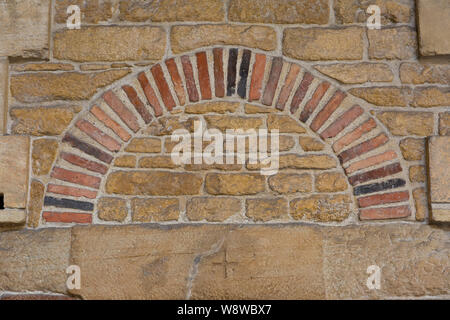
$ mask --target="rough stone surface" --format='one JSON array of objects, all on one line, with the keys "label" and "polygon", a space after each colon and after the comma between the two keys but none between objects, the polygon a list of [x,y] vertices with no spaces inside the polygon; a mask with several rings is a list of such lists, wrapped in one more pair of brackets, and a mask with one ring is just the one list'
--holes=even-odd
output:
[{"label": "rough stone surface", "polygon": [[450,136],[450,112],[446,112],[448,113],[440,113],[439,118],[439,134],[442,135]]},{"label": "rough stone surface", "polygon": [[135,222],[152,222],[171,221],[177,221],[180,213],[180,207],[178,199],[165,198],[160,198],[142,199],[136,198],[131,201],[132,219]]},{"label": "rough stone surface", "polygon": [[319,65],[314,68],[322,73],[335,79],[345,84],[356,84],[368,82],[391,82],[394,76],[388,65],[379,63],[360,63],[356,64],[341,64]]},{"label": "rough stone surface", "polygon": [[259,193],[265,191],[265,180],[264,176],[257,174],[225,174],[211,173],[207,175],[205,181],[205,189],[209,194],[218,195],[251,195]]},{"label": "rough stone surface", "polygon": [[160,139],[154,138],[134,138],[125,149],[126,152],[147,153],[157,153],[161,152],[162,147],[161,144],[162,143]]},{"label": "rough stone surface", "polygon": [[291,1],[287,0],[271,1],[239,0],[232,0],[229,6],[228,17],[230,21],[245,22],[268,23],[278,23],[287,24],[291,23],[302,24],[327,24],[329,19],[329,6],[327,0],[309,0]]},{"label": "rough stone surface", "polygon": [[406,138],[400,141],[400,148],[404,159],[410,161],[421,160],[424,158],[425,154],[425,139],[407,138]]},{"label": "rough stone surface", "polygon": [[282,198],[266,198],[264,199],[250,199],[246,200],[246,216],[252,219],[257,222],[265,222],[275,220],[284,220],[288,219],[288,203],[286,199]]},{"label": "rough stone surface", "polygon": [[393,23],[409,23],[414,9],[411,6],[411,2],[405,1],[383,0],[368,0],[370,1],[362,0],[337,0],[334,6],[336,21],[342,24],[365,23],[370,15],[366,11],[369,6],[374,4],[379,6],[381,10],[381,21],[382,25]]},{"label": "rough stone surface", "polygon": [[190,221],[200,221],[205,220],[211,222],[221,222],[235,215],[240,213],[242,209],[241,201],[236,198],[208,197],[201,197],[188,200],[186,208],[186,215]]},{"label": "rough stone surface", "polygon": [[303,198],[295,199],[290,202],[290,215],[297,220],[305,220],[321,222],[342,221],[346,219],[351,212],[350,203],[351,205],[352,199],[347,195],[314,195],[309,197]]},{"label": "rough stone surface", "polygon": [[218,113],[222,114],[227,113],[232,113],[236,111],[239,106],[239,103],[219,102],[211,102],[209,103],[203,103],[186,106],[184,112],[190,114],[195,114],[214,113]]},{"label": "rough stone surface", "polygon": [[1,187],[0,191],[4,196],[4,208],[22,209],[26,208],[28,187],[29,165],[29,155],[30,141],[29,137],[19,136],[0,136],[0,175]]},{"label": "rough stone surface", "polygon": [[280,168],[283,169],[287,168],[298,169],[330,169],[336,167],[336,161],[331,156],[325,155],[315,155],[299,156],[295,154],[289,155],[280,155]]},{"label": "rough stone surface", "polygon": [[418,188],[413,191],[413,195],[416,211],[415,217],[417,221],[424,221],[425,219],[428,215],[428,203],[427,194],[425,188]]},{"label": "rough stone surface", "polygon": [[134,168],[136,165],[136,157],[131,155],[124,155],[126,156],[121,156],[114,159],[114,166],[119,167],[123,167]]},{"label": "rough stone surface", "polygon": [[216,128],[220,130],[225,131],[228,129],[241,129],[245,130],[252,129],[256,129],[260,128],[263,124],[263,118],[252,118],[232,116],[226,116],[212,115],[210,116],[205,116],[205,119],[209,128]]},{"label": "rough stone surface", "polygon": [[308,174],[288,174],[280,173],[270,177],[268,181],[271,189],[276,192],[282,194],[295,193],[299,192],[304,193],[312,191],[312,176]]},{"label": "rough stone surface", "polygon": [[388,128],[393,135],[404,136],[408,135],[427,136],[431,135],[433,132],[433,127],[434,123],[433,114],[429,113],[411,112],[393,112],[382,112],[377,114],[378,119]]},{"label": "rough stone surface", "polygon": [[188,1],[172,0],[167,0],[155,2],[151,1],[147,1],[145,2],[133,0],[134,1],[121,1],[119,7],[120,12],[119,17],[120,21],[143,22],[158,22],[181,21],[223,21],[225,16],[225,12],[223,0],[192,0]]},{"label": "rough stone surface", "polygon": [[57,73],[46,73],[48,72],[18,74],[11,77],[10,88],[12,97],[21,102],[30,103],[57,100],[87,100],[93,96],[99,89],[106,86],[127,75],[130,71],[125,68],[120,70],[110,70],[102,72],[88,73],[69,72]]},{"label": "rough stone surface", "polygon": [[36,136],[48,136],[61,134],[71,122],[75,115],[75,108],[64,108],[60,107],[52,108],[39,107],[37,108],[15,108],[11,110],[11,117],[13,121],[12,128],[12,132],[16,134],[26,134]]},{"label": "rough stone surface", "polygon": [[2,30],[0,37],[0,57],[7,56],[44,59],[48,58],[49,36],[50,0],[2,0],[0,3],[0,30]]},{"label": "rough stone surface", "polygon": [[409,177],[411,182],[424,183],[426,180],[426,170],[424,166],[416,165],[418,166],[411,166],[409,169]]},{"label": "rough stone surface", "polygon": [[37,231],[28,230],[9,232],[4,232],[0,233],[0,272],[0,291],[22,292],[23,291],[35,291],[59,293],[65,293],[67,276],[65,271],[69,264],[69,259],[71,240],[71,229],[44,229]]},{"label": "rough stone surface", "polygon": [[347,190],[348,187],[347,180],[344,174],[337,172],[327,172],[316,175],[315,180],[315,185],[316,191],[321,192],[338,192]]},{"label": "rough stone surface", "polygon": [[58,141],[51,139],[38,139],[33,141],[32,146],[32,166],[33,174],[37,176],[44,175],[48,174],[50,171],[58,150]]},{"label": "rough stone surface", "polygon": [[111,19],[114,11],[113,1],[109,0],[98,1],[98,0],[91,1],[81,0],[59,0],[55,2],[55,12],[54,19],[56,23],[61,24],[66,24],[67,18],[68,18],[67,9],[69,5],[77,5],[80,7],[82,23],[92,23],[96,24],[100,22],[105,22]]},{"label": "rough stone surface", "polygon": [[128,214],[128,210],[126,204],[126,200],[119,198],[99,198],[97,205],[98,216],[101,220],[106,221],[110,221],[123,222]]},{"label": "rough stone surface", "polygon": [[39,226],[42,207],[43,207],[45,187],[42,183],[36,180],[32,180],[30,187],[30,195],[28,203],[28,214],[27,225],[32,228],[36,228]]},{"label": "rough stone surface", "polygon": [[165,196],[176,195],[183,195],[198,194],[202,183],[202,179],[200,175],[189,173],[184,173],[153,171],[117,171],[111,173],[108,177],[106,183],[106,192],[112,194],[135,195],[161,195]]},{"label": "rough stone surface", "polygon": [[268,115],[267,122],[268,131],[269,130],[279,130],[280,133],[297,133],[299,134],[306,133],[306,131],[296,120],[289,116],[283,115]]},{"label": "rough stone surface", "polygon": [[7,94],[8,86],[8,77],[9,69],[8,71],[9,63],[7,58],[0,58],[0,134],[6,133],[6,116],[8,108]]},{"label": "rough stone surface", "polygon": [[368,30],[369,48],[369,57],[372,59],[397,59],[404,60],[411,59],[416,57],[416,47],[417,49],[416,33],[408,27],[399,27],[397,28],[391,28],[376,30]]},{"label": "rough stone surface", "polygon": [[158,60],[164,55],[166,44],[166,38],[164,30],[159,27],[142,26],[136,27],[113,26],[109,27],[85,27],[78,30],[65,30],[54,34],[53,52],[54,58],[62,60],[69,60],[81,62],[104,61],[149,60]]},{"label": "rough stone surface", "polygon": [[275,32],[272,28],[263,26],[255,26],[221,25],[196,25],[194,26],[176,26],[172,28],[171,35],[171,44],[173,53],[179,53],[189,51],[193,49],[207,46],[220,44],[227,45],[238,45],[270,51],[276,48],[277,37]]},{"label": "rough stone surface", "polygon": [[20,72],[35,71],[72,71],[75,69],[73,65],[64,63],[47,63],[43,62],[45,63],[32,63],[20,64],[11,66],[11,70],[14,71]]},{"label": "rough stone surface", "polygon": [[363,28],[351,27],[341,30],[323,29],[311,28],[313,29],[297,28],[286,29],[284,33],[283,44],[283,54],[292,58],[303,60],[360,60],[363,56]]},{"label": "rough stone surface", "polygon": [[21,225],[25,224],[26,220],[26,211],[23,209],[4,209],[0,211],[0,225],[5,226],[14,226]]},{"label": "rough stone surface", "polygon": [[445,64],[432,64],[410,63],[402,63],[400,67],[400,78],[403,83],[412,84],[419,84],[430,83],[445,84],[450,85],[450,66]]},{"label": "rough stone surface", "polygon": [[417,10],[419,18],[418,20],[419,38],[420,47],[419,48],[421,55],[426,56],[446,55],[450,54],[450,40],[447,33],[450,28],[450,19],[447,18],[450,16],[450,6],[447,0],[417,0]]},{"label": "rough stone surface", "polygon": [[450,138],[445,136],[446,137],[434,137],[430,138],[429,143],[428,155],[429,159],[430,191],[431,190],[430,198],[432,203],[450,203],[450,171],[448,170],[450,158]]},{"label": "rough stone surface", "polygon": [[317,139],[310,137],[299,137],[299,143],[302,149],[307,152],[310,151],[322,151],[325,147],[325,145]]},{"label": "rough stone surface", "polygon": [[450,88],[427,87],[429,88],[416,88],[414,91],[414,100],[412,105],[416,107],[429,107],[446,106],[450,105]]},{"label": "rough stone surface", "polygon": [[410,98],[412,92],[410,88],[388,87],[370,87],[368,88],[353,88],[349,90],[350,93],[371,103],[380,106],[397,106],[404,107],[408,105]]}]

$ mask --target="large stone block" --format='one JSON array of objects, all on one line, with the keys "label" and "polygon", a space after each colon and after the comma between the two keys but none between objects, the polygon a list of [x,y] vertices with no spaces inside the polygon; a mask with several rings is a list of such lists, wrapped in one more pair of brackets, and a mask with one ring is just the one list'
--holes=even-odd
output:
[{"label": "large stone block", "polygon": [[26,208],[27,194],[28,190],[29,162],[30,143],[28,137],[20,136],[0,136],[0,192],[4,197],[4,207],[7,208],[22,209]]},{"label": "large stone block", "polygon": [[448,30],[450,30],[450,4],[448,0],[417,0],[418,23],[420,51],[421,55],[426,56],[446,55],[450,54],[450,38],[448,35]]},{"label": "large stone block", "polygon": [[69,266],[69,262],[71,239],[71,229],[45,229],[37,231],[23,230],[25,231],[6,232],[0,233],[0,291],[22,292],[26,291],[31,292],[35,291],[59,293],[65,293],[67,276],[65,270]]},{"label": "large stone block", "polygon": [[48,58],[49,36],[50,0],[0,0],[0,56],[20,56],[26,58],[38,58],[43,59]]},{"label": "large stone block", "polygon": [[0,134],[6,133],[6,117],[8,110],[8,97],[7,93],[8,83],[8,58],[0,58]]}]

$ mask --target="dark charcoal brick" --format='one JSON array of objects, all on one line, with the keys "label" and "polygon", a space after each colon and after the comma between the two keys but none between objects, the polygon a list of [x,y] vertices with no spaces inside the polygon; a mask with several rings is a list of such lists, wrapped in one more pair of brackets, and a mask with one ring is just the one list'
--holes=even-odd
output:
[{"label": "dark charcoal brick", "polygon": [[84,211],[93,211],[94,207],[94,204],[89,202],[73,200],[69,199],[61,199],[47,196],[44,200],[44,205],[47,206],[53,206],[59,208],[63,208],[76,209]]},{"label": "dark charcoal brick", "polygon": [[372,184],[365,185],[354,188],[354,195],[356,196],[366,194],[373,193],[385,190],[393,189],[397,188],[402,187],[406,184],[406,181],[402,179],[392,179],[390,180]]},{"label": "dark charcoal brick", "polygon": [[231,96],[235,94],[236,86],[236,76],[237,62],[238,50],[237,48],[233,48],[229,50],[228,73],[227,80],[227,96]]},{"label": "dark charcoal brick", "polygon": [[240,80],[238,86],[238,94],[243,100],[246,96],[247,82],[249,70],[251,55],[251,51],[246,49],[247,50],[244,50],[239,74],[240,76]]},{"label": "dark charcoal brick", "polygon": [[92,156],[103,162],[110,164],[113,160],[113,156],[93,146],[88,144],[69,134],[66,134],[63,139],[63,142],[68,142],[71,146],[80,150],[87,154]]}]

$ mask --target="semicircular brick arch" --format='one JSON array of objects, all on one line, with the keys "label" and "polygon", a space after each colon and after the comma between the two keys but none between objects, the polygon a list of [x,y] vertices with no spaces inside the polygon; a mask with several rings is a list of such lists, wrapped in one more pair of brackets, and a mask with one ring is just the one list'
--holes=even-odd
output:
[{"label": "semicircular brick arch", "polygon": [[185,106],[208,102],[220,101],[250,103],[262,113],[277,114],[294,119],[310,133],[327,144],[339,161],[351,187],[355,203],[359,206],[359,218],[363,220],[406,218],[411,215],[410,196],[411,189],[402,169],[398,147],[368,111],[366,106],[359,105],[352,97],[327,81],[314,76],[299,64],[253,51],[247,48],[221,47],[203,50],[171,58],[154,65],[148,70],[140,73],[128,83],[106,92],[94,102],[89,110],[79,115],[74,124],[63,136],[58,158],[52,169],[46,189],[43,213],[43,220],[49,223],[92,223],[97,201],[105,186],[105,177],[111,172],[114,160],[138,133],[168,115],[183,115]]}]

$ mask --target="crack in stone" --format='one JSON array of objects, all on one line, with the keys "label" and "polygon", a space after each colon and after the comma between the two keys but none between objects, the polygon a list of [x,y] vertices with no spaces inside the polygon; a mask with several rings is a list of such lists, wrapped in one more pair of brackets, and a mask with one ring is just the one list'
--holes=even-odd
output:
[{"label": "crack in stone", "polygon": [[221,240],[220,240],[216,243],[212,245],[211,249],[203,253],[198,254],[194,259],[193,262],[188,279],[187,283],[187,287],[186,300],[190,300],[191,298],[192,289],[194,281],[198,273],[198,267],[200,263],[203,258],[207,257],[219,252],[223,245],[227,236],[228,235],[224,235]]}]

